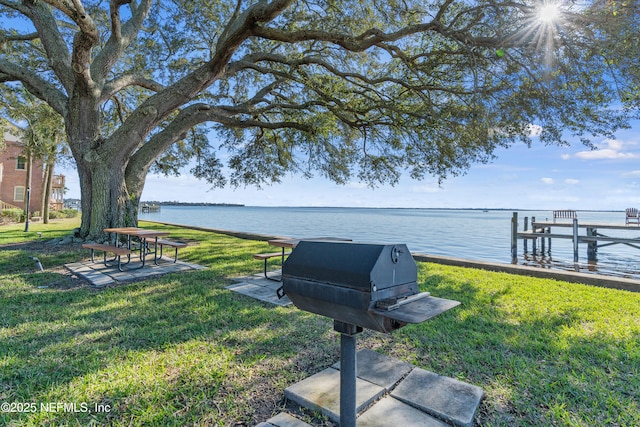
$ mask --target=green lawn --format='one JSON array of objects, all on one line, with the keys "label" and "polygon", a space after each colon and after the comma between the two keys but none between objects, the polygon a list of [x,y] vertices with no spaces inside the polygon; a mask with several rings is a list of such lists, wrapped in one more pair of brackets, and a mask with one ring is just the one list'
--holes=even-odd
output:
[{"label": "green lawn", "polygon": [[[283,399],[284,388],[336,362],[339,354],[339,336],[332,329],[331,320],[290,308],[276,308],[225,290],[229,277],[260,272],[263,264],[251,258],[256,251],[269,252],[267,244],[218,234],[153,224],[153,228],[169,229],[173,238],[191,242],[188,248],[180,251],[180,259],[208,266],[208,270],[176,274],[104,289],[93,289],[63,273],[62,264],[88,257],[88,253],[70,245],[60,248],[41,242],[41,248],[0,247],[0,403],[4,403],[0,425],[111,425],[115,426],[254,425],[285,409],[293,411],[296,407]],[[366,331],[358,336],[358,348],[369,348],[446,376],[454,377],[482,387],[486,395],[476,415],[478,424],[490,426],[640,426],[640,293],[636,293],[500,273],[420,263],[419,280],[422,288],[435,296],[462,301],[462,305],[421,325],[410,325],[389,335]],[[23,225],[0,226],[0,245],[16,242],[45,240],[68,235],[79,222],[78,218],[48,225],[33,223],[25,234]],[[332,425],[316,414],[303,411],[297,415],[315,425]],[[38,272],[32,258],[38,256],[46,271]]]}]

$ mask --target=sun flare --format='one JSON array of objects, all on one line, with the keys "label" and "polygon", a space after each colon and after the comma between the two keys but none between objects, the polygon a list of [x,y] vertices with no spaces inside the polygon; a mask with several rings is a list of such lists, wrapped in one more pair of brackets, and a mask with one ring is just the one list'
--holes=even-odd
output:
[{"label": "sun flare", "polygon": [[554,2],[550,2],[548,3],[544,3],[538,10],[537,14],[538,18],[541,22],[549,24],[554,22],[558,20],[561,14],[559,4]]}]

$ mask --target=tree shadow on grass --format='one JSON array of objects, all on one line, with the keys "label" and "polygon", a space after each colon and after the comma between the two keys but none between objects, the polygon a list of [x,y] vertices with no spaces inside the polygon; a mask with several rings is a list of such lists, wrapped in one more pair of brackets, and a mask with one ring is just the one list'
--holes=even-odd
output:
[{"label": "tree shadow on grass", "polygon": [[6,245],[0,249],[0,270],[1,274],[27,274],[40,271],[37,262],[38,260],[46,271],[51,266],[59,266],[65,263],[76,261],[81,257],[82,252],[80,246],[76,245],[53,246],[49,246],[43,242],[31,242],[12,245]]},{"label": "tree shadow on grass", "polygon": [[[101,291],[85,288],[62,291],[58,289],[38,289],[43,283],[56,277],[42,274],[24,275],[13,295],[5,291],[0,297],[3,304],[2,326],[5,337],[0,342],[2,359],[0,401],[21,402],[75,401],[108,404],[113,410],[103,414],[78,413],[0,414],[6,422],[21,420],[20,424],[57,423],[128,423],[131,418],[140,424],[156,419],[161,424],[183,424],[198,423],[229,424],[235,421],[251,422],[256,417],[268,416],[281,401],[284,387],[335,361],[327,359],[326,352],[336,354],[336,342],[330,331],[330,321],[290,308],[276,308],[224,289],[226,283],[218,280],[211,272],[202,271],[170,275]],[[242,393],[262,399],[267,406],[257,409]],[[163,408],[151,409],[155,401],[163,401]]]}]

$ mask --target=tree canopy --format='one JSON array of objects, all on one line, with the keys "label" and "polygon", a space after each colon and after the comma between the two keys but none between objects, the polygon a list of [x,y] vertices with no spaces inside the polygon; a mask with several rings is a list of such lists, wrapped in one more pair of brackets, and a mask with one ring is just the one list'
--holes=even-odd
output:
[{"label": "tree canopy", "polygon": [[560,2],[555,17],[544,7],[549,1],[448,0],[320,1],[269,0],[228,2],[217,0],[109,0],[0,0],[0,90],[5,94],[24,89],[49,104],[64,119],[67,137],[80,177],[83,213],[81,235],[88,238],[100,238],[104,227],[136,224],[136,208],[149,170],[172,174],[195,157],[198,163],[192,172],[213,185],[257,185],[278,181],[287,173],[325,176],[340,184],[356,178],[371,185],[394,183],[405,170],[416,180],[431,175],[442,179],[465,171],[472,163],[490,161],[496,147],[529,141],[533,131],[547,144],[566,144],[570,135],[589,145],[594,137],[612,136],[638,108],[638,66],[629,53],[637,50],[638,6],[635,1]]}]

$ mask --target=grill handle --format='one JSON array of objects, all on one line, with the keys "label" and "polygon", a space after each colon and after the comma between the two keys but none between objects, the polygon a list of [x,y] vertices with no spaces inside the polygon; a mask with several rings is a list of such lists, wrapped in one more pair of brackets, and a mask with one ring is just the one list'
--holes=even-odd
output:
[{"label": "grill handle", "polygon": [[418,294],[396,299],[388,299],[380,300],[376,302],[376,309],[381,310],[388,310],[386,311],[394,310],[404,305],[431,295],[429,292],[423,292]]}]

